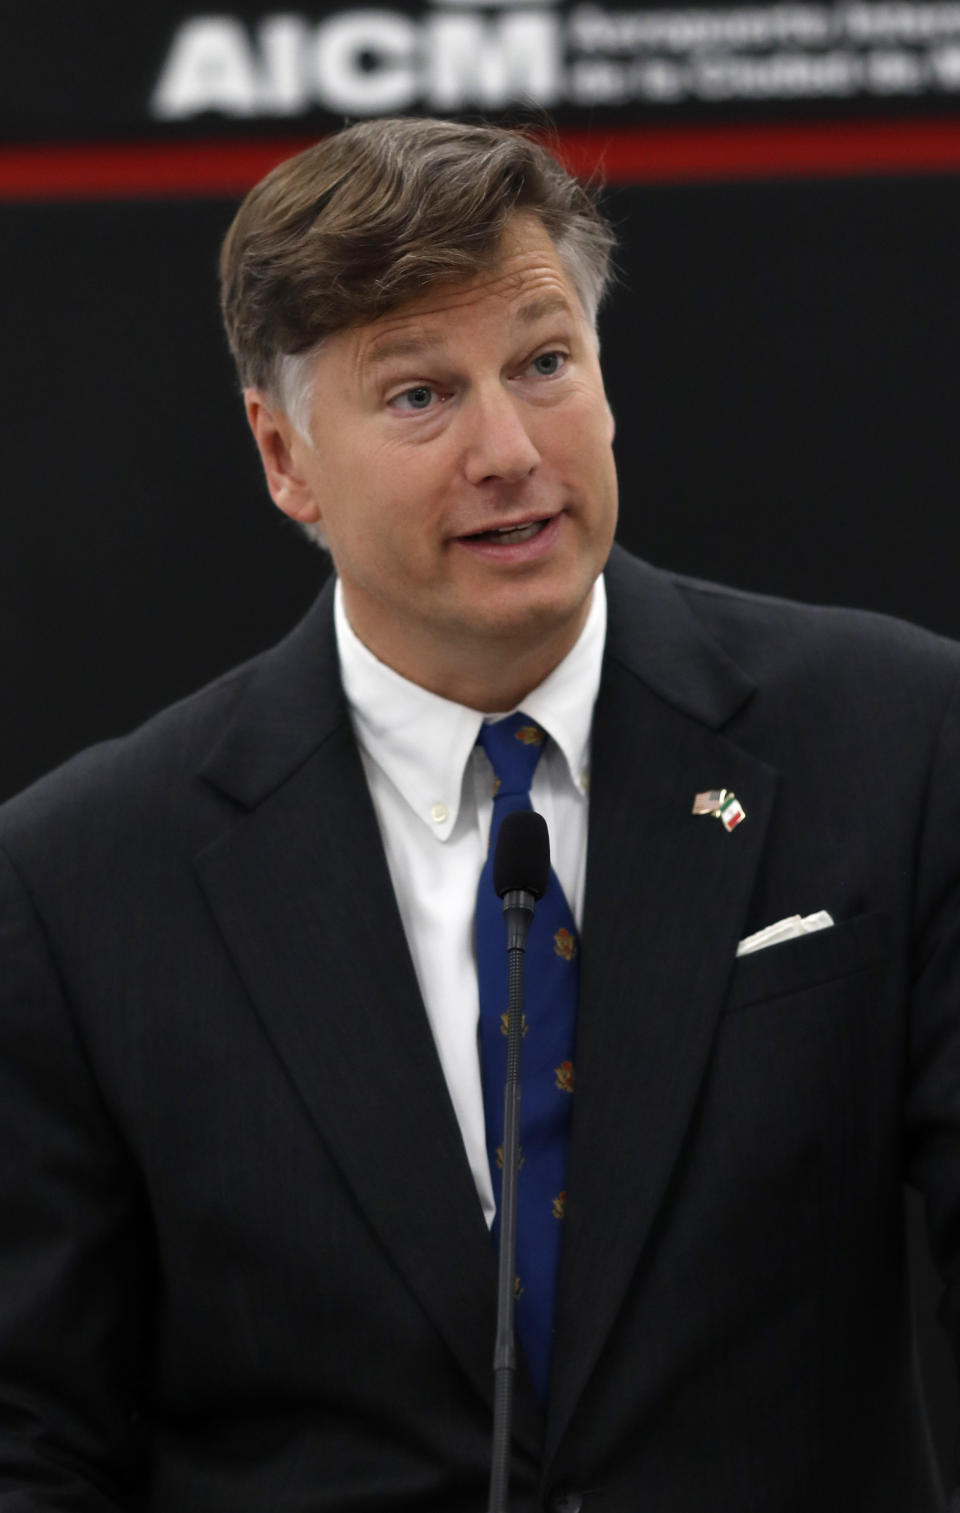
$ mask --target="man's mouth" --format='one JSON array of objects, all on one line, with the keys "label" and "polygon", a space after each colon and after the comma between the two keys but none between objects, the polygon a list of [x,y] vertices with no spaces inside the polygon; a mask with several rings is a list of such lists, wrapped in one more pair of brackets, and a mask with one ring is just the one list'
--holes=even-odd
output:
[{"label": "man's mouth", "polygon": [[531,522],[522,523],[509,527],[489,530],[470,535],[467,539],[509,545],[522,543],[533,538],[548,524],[547,518]]}]

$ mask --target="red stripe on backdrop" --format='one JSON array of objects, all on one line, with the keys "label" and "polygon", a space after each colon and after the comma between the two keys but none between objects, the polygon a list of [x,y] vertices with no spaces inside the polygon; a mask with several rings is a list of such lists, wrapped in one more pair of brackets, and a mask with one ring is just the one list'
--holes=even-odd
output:
[{"label": "red stripe on backdrop", "polygon": [[857,122],[660,129],[624,129],[606,134],[560,133],[560,149],[571,170],[587,175],[597,167],[610,184],[726,180],[752,178],[827,177],[960,171],[960,120],[950,121]]},{"label": "red stripe on backdrop", "polygon": [[309,138],[235,141],[229,140],[86,144],[56,144],[0,148],[0,200],[7,202],[51,202],[77,200],[167,199],[230,196],[242,194],[279,161],[308,144]]},{"label": "red stripe on backdrop", "polygon": [[[829,177],[960,172],[960,119],[956,120],[621,129],[595,132],[559,131],[555,144],[572,170],[587,175],[597,172],[609,185],[730,180],[756,178]],[[0,203],[29,203],[101,200],[154,200],[241,195],[273,165],[313,141],[313,137],[91,144],[50,144],[0,148]]]}]

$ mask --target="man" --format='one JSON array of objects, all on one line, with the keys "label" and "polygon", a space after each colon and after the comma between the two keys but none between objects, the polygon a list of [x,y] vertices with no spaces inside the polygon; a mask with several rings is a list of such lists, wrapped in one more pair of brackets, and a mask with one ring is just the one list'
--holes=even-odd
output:
[{"label": "man", "polygon": [[480,1513],[487,1494],[494,1308],[496,1136],[487,1126],[474,914],[496,799],[486,743],[504,715],[544,749],[528,790],[547,820],[580,974],[573,1052],[557,1082],[573,1113],[557,1215],[560,1267],[544,1372],[520,1362],[512,1449],[513,1508],[661,1513],[931,1513],[942,1506],[916,1377],[903,1239],[903,1179],[923,1188],[955,1338],[960,1264],[960,765],[957,761],[957,647],[876,617],[792,606],[673,577],[611,550],[616,504],[611,433],[593,326],[611,238],[588,198],[537,145],[492,128],[397,120],[353,127],[277,169],[247,197],[223,249],[224,315],[273,501],[331,548],[337,581],[285,642],[125,739],[82,756],[0,812],[0,1513],[309,1513]]}]

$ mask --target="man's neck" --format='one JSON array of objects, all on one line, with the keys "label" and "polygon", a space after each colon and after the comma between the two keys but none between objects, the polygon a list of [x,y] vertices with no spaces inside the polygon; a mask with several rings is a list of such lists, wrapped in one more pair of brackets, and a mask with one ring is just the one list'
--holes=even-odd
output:
[{"label": "man's neck", "polygon": [[591,592],[575,617],[544,636],[488,638],[478,642],[477,637],[454,641],[448,636],[441,647],[428,637],[387,639],[365,624],[362,616],[355,617],[345,593],[344,606],[351,628],[371,653],[401,676],[443,698],[485,713],[505,712],[520,706],[527,695],[542,683],[574,646],[585,624],[593,597]]}]

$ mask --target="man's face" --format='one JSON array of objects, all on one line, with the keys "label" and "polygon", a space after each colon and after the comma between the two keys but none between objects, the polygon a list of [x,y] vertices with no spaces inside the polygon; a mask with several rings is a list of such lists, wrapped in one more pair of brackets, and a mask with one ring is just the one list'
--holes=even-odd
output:
[{"label": "man's face", "polygon": [[590,590],[609,553],[616,520],[616,479],[611,447],[613,423],[606,401],[593,334],[551,240],[537,217],[525,213],[513,219],[498,266],[459,284],[438,289],[371,323],[339,331],[324,344],[313,371],[312,449],[291,432],[292,487],[277,502],[290,513],[321,525],[341,579],[348,616],[358,635],[380,658],[410,678],[455,697],[431,663],[544,648],[558,660],[575,640],[586,614]]}]

